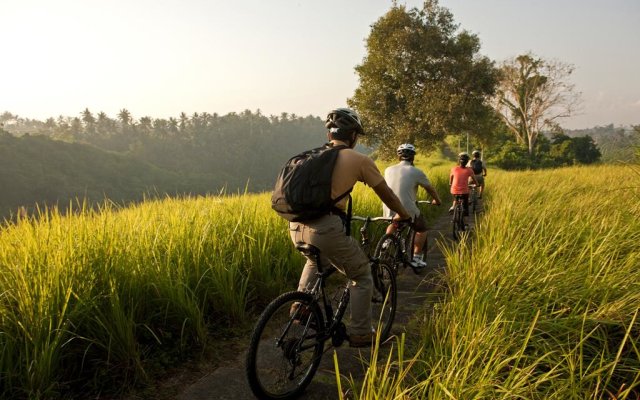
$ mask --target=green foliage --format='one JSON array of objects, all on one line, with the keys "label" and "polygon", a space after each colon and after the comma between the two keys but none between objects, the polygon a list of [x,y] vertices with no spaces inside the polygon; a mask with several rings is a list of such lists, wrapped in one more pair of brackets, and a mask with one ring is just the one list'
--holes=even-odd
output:
[{"label": "green foliage", "polygon": [[533,154],[530,153],[528,147],[508,139],[503,144],[498,146],[498,150],[489,157],[489,162],[505,170],[516,170],[549,168],[596,163],[601,159],[601,153],[593,140],[590,136],[578,137],[570,137],[560,132],[555,132],[550,140],[545,136],[541,136],[537,139]]},{"label": "green foliage", "polygon": [[448,133],[466,130],[475,130],[486,125],[492,112],[485,99],[492,95],[497,81],[497,72],[490,60],[479,55],[480,43],[476,36],[466,31],[459,31],[451,13],[434,0],[427,0],[422,9],[407,10],[405,6],[395,5],[373,25],[370,35],[367,39],[367,55],[362,64],[356,67],[361,83],[348,103],[360,112],[368,135],[365,139],[367,143],[379,145],[383,154],[390,154],[398,143],[411,142],[425,148],[434,148]]},{"label": "green foliage", "polygon": [[[636,157],[637,148],[640,148],[640,134],[632,127],[616,127],[612,124],[585,129],[575,130],[564,129],[564,131],[567,135],[572,137],[581,136],[591,136],[602,154],[602,161],[607,163],[616,162],[633,162]],[[640,160],[640,157],[636,159]]]},{"label": "green foliage", "polygon": [[557,133],[553,135],[550,156],[556,160],[559,165],[590,164],[599,161],[601,154],[591,136],[574,137],[572,138],[562,133]]}]

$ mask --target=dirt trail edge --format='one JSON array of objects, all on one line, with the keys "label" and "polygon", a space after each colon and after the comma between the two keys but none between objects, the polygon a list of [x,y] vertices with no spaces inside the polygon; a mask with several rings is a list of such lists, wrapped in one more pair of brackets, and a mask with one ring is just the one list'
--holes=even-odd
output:
[{"label": "dirt trail edge", "polygon": [[[428,243],[429,247],[427,272],[419,275],[408,269],[402,270],[398,276],[398,305],[392,334],[400,336],[409,329],[408,324],[416,313],[425,306],[425,302],[434,291],[434,276],[445,269],[446,265],[438,243],[451,238],[451,216],[445,213],[435,221],[429,231]],[[177,396],[176,400],[255,400],[246,380],[244,368],[246,352],[241,352],[191,385],[185,387]],[[333,356],[335,350],[337,354],[341,375],[359,380],[364,376],[371,354],[370,348],[358,349],[350,348],[347,342],[340,347],[334,349],[329,342],[325,345],[325,352],[320,366],[313,380],[299,399],[317,400],[338,398]],[[387,344],[382,347],[380,360],[384,360],[391,346]],[[475,223],[474,217],[467,217],[471,231]],[[342,378],[342,390],[348,389],[347,379]],[[411,341],[411,336],[407,335],[407,344]]]}]

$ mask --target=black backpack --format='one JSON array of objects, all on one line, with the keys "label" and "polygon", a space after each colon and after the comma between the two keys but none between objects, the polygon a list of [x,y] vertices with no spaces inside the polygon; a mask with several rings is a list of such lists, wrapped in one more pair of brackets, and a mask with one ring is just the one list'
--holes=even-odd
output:
[{"label": "black backpack", "polygon": [[349,194],[350,190],[335,199],[331,199],[331,179],[335,164],[340,150],[349,147],[344,145],[336,146],[327,145],[303,152],[289,159],[282,169],[277,179],[272,196],[272,208],[281,216],[289,221],[300,222],[315,219],[333,212],[344,214],[336,208],[335,204]]},{"label": "black backpack", "polygon": [[472,160],[471,161],[471,167],[474,172],[474,174],[478,175],[482,173],[482,161],[479,159],[474,159]]}]

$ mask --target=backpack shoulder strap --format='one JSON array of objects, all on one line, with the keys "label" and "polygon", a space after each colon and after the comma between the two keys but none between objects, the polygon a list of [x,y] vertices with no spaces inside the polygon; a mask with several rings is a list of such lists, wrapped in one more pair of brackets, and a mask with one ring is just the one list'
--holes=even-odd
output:
[{"label": "backpack shoulder strap", "polygon": [[[353,200],[350,194],[354,188],[352,187],[344,193],[332,200],[333,205],[335,210],[342,214],[342,218],[345,228],[346,237],[351,235],[351,229],[352,205]],[[348,196],[347,212],[345,214],[340,210],[335,207],[338,202]],[[330,146],[334,149],[339,151],[350,147],[346,145],[331,146],[331,144],[327,142],[326,146]]]}]

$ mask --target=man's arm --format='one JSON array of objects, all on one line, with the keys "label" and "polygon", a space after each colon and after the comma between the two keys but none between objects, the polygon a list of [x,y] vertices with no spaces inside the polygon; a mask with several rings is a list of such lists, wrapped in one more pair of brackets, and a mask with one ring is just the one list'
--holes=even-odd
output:
[{"label": "man's arm", "polygon": [[437,192],[433,186],[429,185],[421,185],[434,200],[436,205],[440,205],[442,203],[440,198]]},{"label": "man's arm", "polygon": [[471,177],[473,181],[476,186],[479,186],[479,184],[475,177],[475,173],[471,173],[470,176]]},{"label": "man's arm", "polygon": [[373,187],[374,191],[381,200],[388,208],[397,213],[397,219],[407,219],[411,218],[411,216],[402,204],[399,199],[389,187],[386,182],[387,181],[382,181],[381,183]]}]

